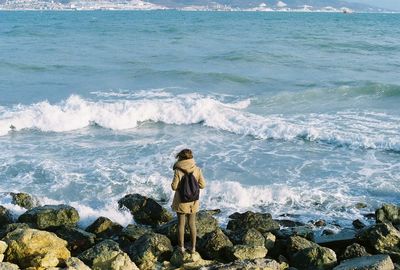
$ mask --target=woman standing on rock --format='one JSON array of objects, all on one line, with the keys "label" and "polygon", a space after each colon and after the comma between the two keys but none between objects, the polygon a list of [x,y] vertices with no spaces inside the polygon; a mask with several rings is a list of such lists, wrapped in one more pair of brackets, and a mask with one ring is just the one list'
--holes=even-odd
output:
[{"label": "woman standing on rock", "polygon": [[184,245],[185,224],[187,218],[189,225],[192,245],[191,252],[194,253],[196,245],[196,214],[199,210],[199,189],[203,189],[205,186],[205,181],[200,168],[196,166],[191,149],[183,149],[176,155],[177,161],[173,166],[174,172],[174,177],[171,186],[175,193],[172,205],[172,209],[177,213],[178,221],[178,244],[181,252],[185,252]]}]

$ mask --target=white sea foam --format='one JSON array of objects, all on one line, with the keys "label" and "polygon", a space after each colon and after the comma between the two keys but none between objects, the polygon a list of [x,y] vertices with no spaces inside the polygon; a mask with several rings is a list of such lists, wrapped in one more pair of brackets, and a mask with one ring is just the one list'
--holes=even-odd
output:
[{"label": "white sea foam", "polygon": [[73,95],[66,100],[58,104],[51,104],[46,101],[26,106],[19,105],[0,113],[0,136],[9,133],[11,124],[18,130],[35,128],[44,131],[62,132],[80,129],[94,123],[106,128],[117,130],[136,128],[141,122],[149,121],[162,122],[167,124],[186,125],[200,123],[206,126],[242,135],[250,135],[260,139],[279,139],[288,140],[301,139],[345,146],[391,150],[400,151],[400,118],[380,113],[349,111],[345,111],[329,114],[317,114],[313,113],[296,115],[259,115],[244,111],[251,103],[249,99],[231,103],[224,103],[213,97],[196,94],[185,94],[173,96],[162,94],[162,97],[156,96],[142,98],[134,100],[122,100],[92,101]]}]

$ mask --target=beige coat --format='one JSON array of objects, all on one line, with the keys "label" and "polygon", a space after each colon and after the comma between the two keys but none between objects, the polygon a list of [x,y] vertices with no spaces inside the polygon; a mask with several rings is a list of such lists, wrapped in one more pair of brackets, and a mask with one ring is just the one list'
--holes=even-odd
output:
[{"label": "beige coat", "polygon": [[185,171],[193,174],[199,184],[199,188],[201,189],[205,188],[206,183],[205,182],[202,172],[200,168],[196,166],[194,159],[188,159],[186,160],[177,161],[174,165],[174,177],[171,186],[175,192],[173,200],[172,207],[173,211],[180,213],[188,214],[195,213],[199,211],[199,200],[192,202],[182,203],[180,197],[178,189],[181,179],[184,174],[179,168]]}]

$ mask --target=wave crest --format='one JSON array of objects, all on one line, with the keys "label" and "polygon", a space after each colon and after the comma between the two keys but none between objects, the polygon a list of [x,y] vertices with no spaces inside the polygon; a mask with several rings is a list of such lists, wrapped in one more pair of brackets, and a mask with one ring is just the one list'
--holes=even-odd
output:
[{"label": "wave crest", "polygon": [[8,110],[4,109],[0,111],[0,135],[6,135],[10,130],[10,124],[18,130],[35,128],[44,131],[62,132],[80,129],[94,124],[115,130],[131,129],[146,121],[161,122],[166,124],[185,125],[201,123],[205,126],[242,135],[249,135],[259,139],[275,139],[288,140],[301,139],[343,146],[400,151],[400,118],[382,113],[351,111],[345,111],[329,114],[317,114],[313,113],[290,115],[258,115],[244,110],[251,105],[250,99],[229,103],[225,103],[213,97],[196,94],[183,94],[181,95],[156,97],[131,100],[90,101],[73,94],[66,100],[58,104],[51,104],[46,101],[26,106],[20,105]]}]

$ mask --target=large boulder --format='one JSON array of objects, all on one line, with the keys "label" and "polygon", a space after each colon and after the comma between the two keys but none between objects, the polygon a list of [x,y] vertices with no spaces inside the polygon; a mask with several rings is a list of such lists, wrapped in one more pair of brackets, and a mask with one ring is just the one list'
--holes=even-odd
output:
[{"label": "large boulder", "polygon": [[153,199],[139,194],[129,194],[119,200],[118,204],[120,208],[126,207],[130,211],[136,222],[140,224],[156,226],[166,223],[172,219],[172,214],[163,207]]},{"label": "large boulder", "polygon": [[287,251],[291,264],[292,265],[297,268],[306,270],[329,269],[333,267],[337,264],[337,260],[336,255],[334,251],[328,248],[322,247],[317,244],[307,240],[307,239],[297,236],[293,236],[288,239],[287,246]]},{"label": "large boulder", "polygon": [[77,257],[94,270],[134,270],[138,267],[132,262],[127,254],[120,249],[118,243],[112,240],[107,239],[97,244],[91,248],[85,251]]},{"label": "large boulder", "polygon": [[256,259],[263,258],[265,257],[268,251],[264,246],[243,245],[236,245],[231,249],[232,255],[235,260],[252,260]]},{"label": "large boulder", "polygon": [[24,268],[32,266],[35,267],[52,267],[64,262],[64,261],[70,257],[70,251],[66,248],[67,242],[59,238],[53,233],[32,229],[17,229],[7,234],[7,235],[3,240],[8,244],[8,248],[6,252],[6,260],[9,262],[15,263]]},{"label": "large boulder", "polygon": [[[218,220],[208,211],[199,211],[196,216],[196,222],[197,236],[200,238],[206,234],[214,231],[219,228]],[[170,239],[173,244],[177,244],[178,228],[178,222],[176,218],[175,219],[159,227],[156,231],[161,234],[166,235]],[[185,231],[185,238],[189,238],[190,234],[188,226],[186,226]]]},{"label": "large boulder", "polygon": [[394,205],[384,204],[381,208],[377,209],[375,213],[377,223],[390,222],[395,225],[400,224],[400,207]]},{"label": "large boulder", "polygon": [[400,233],[392,224],[388,223],[380,223],[372,226],[360,232],[358,236],[358,240],[362,243],[371,248],[377,253],[385,254],[389,254],[395,262],[400,262]]},{"label": "large boulder", "polygon": [[86,231],[94,234],[99,238],[107,238],[115,236],[119,234],[123,228],[121,225],[112,221],[108,218],[104,217],[99,217],[90,225],[85,229]]},{"label": "large boulder", "polygon": [[353,243],[353,244],[346,247],[343,253],[340,258],[342,260],[346,260],[354,258],[359,257],[369,256],[370,254],[366,251],[365,247],[364,247],[357,243]]},{"label": "large boulder", "polygon": [[13,219],[11,214],[9,210],[4,207],[0,205],[0,227],[4,227],[2,226],[9,224],[13,222]]},{"label": "large boulder", "polygon": [[129,247],[129,254],[133,261],[138,265],[140,269],[153,269],[158,260],[160,262],[170,259],[173,249],[170,241],[165,235],[154,233],[150,233],[142,236]]},{"label": "large boulder", "polygon": [[74,227],[66,227],[62,226],[64,227],[59,227],[55,232],[55,234],[59,237],[67,241],[68,245],[68,249],[72,252],[73,255],[76,255],[87,249],[91,247],[95,244],[95,241],[96,235]]},{"label": "large boulder", "polygon": [[75,226],[79,219],[79,215],[76,209],[70,206],[66,205],[44,205],[46,206],[36,207],[31,209],[26,212],[19,217],[19,222],[23,222],[31,224],[39,229],[45,229],[53,227],[66,226]]},{"label": "large boulder", "polygon": [[340,265],[336,266],[333,270],[391,270],[395,269],[393,263],[388,255],[376,255],[372,256],[360,257],[342,261]]},{"label": "large boulder", "polygon": [[205,260],[203,260],[198,252],[194,252],[193,254],[185,252],[183,254],[180,250],[175,250],[172,255],[171,260],[170,258],[171,265],[175,267],[173,268],[188,269],[199,269],[212,264],[214,263],[213,261]]},{"label": "large boulder", "polygon": [[20,269],[18,265],[7,262],[0,262],[0,270],[18,270]]},{"label": "large boulder", "polygon": [[39,206],[39,204],[38,200],[29,194],[25,193],[10,193],[10,194],[12,198],[12,203],[28,210],[33,208]]},{"label": "large boulder", "polygon": [[244,213],[235,213],[228,217],[232,220],[230,220],[227,225],[227,229],[233,231],[237,231],[249,229],[253,228],[257,230],[262,233],[277,230],[280,228],[278,221],[273,220],[271,215],[267,213],[256,213],[248,211]]},{"label": "large boulder", "polygon": [[356,231],[352,229],[343,229],[337,233],[326,235],[322,235],[314,238],[316,243],[322,246],[332,248],[330,249],[338,250],[342,250],[349,245],[355,242],[356,235]]},{"label": "large boulder", "polygon": [[206,234],[199,242],[198,246],[199,250],[203,255],[207,259],[211,259],[225,262],[229,258],[231,253],[231,249],[233,246],[232,242],[229,239],[222,231],[219,227],[218,229],[212,232]]},{"label": "large boulder", "polygon": [[227,230],[227,233],[232,242],[232,243],[236,244],[253,245],[260,246],[264,246],[265,244],[265,239],[262,233],[261,233],[257,230],[253,228],[248,229],[234,231],[231,231]]}]

